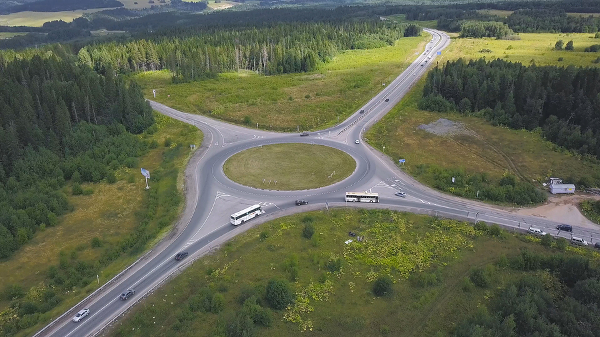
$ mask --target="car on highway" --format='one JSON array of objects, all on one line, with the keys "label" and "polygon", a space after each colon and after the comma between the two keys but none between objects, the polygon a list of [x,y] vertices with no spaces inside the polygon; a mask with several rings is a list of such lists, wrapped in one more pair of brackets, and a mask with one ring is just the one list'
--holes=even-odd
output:
[{"label": "car on highway", "polygon": [[594,245],[594,246],[596,249],[600,249],[600,242],[596,242]]},{"label": "car on highway", "polygon": [[296,200],[295,203],[298,206],[303,205],[307,205],[308,203],[308,201],[304,200]]},{"label": "car on highway", "polygon": [[556,229],[563,231],[572,232],[572,226],[570,225],[565,224],[561,224],[557,226],[556,225]]},{"label": "car on highway", "polygon": [[545,232],[540,229],[532,227],[529,227],[528,232],[528,233],[536,235],[542,235],[540,236],[546,235],[546,232]]},{"label": "car on highway", "polygon": [[575,245],[586,246],[588,245],[588,242],[581,238],[577,237],[571,237],[571,243]]},{"label": "car on highway", "polygon": [[395,195],[401,197],[406,197],[406,193],[404,192],[396,192]]},{"label": "car on highway", "polygon": [[387,98],[386,97],[385,102],[389,102],[389,98]]},{"label": "car on highway", "polygon": [[360,112],[362,114],[366,111],[363,109],[361,109]]},{"label": "car on highway", "polygon": [[355,140],[355,144],[360,144],[360,142],[357,138],[357,140]]},{"label": "car on highway", "polygon": [[120,295],[120,299],[122,300],[126,300],[135,294],[135,290],[131,289],[128,289]]},{"label": "car on highway", "polygon": [[182,252],[180,252],[176,254],[175,259],[175,260],[179,261],[183,259],[188,256],[188,252],[184,251]]},{"label": "car on highway", "polygon": [[300,136],[307,136],[310,134],[308,132],[304,131],[301,133],[300,132]]},{"label": "car on highway", "polygon": [[81,310],[73,317],[72,321],[74,322],[78,322],[82,320],[82,319],[88,315],[89,315],[90,310],[87,308]]}]

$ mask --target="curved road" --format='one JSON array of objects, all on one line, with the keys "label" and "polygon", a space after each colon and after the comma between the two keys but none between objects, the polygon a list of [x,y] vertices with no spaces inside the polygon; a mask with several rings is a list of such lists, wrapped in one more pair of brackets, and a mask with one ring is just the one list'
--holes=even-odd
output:
[{"label": "curved road", "polygon": [[[191,161],[186,172],[187,205],[180,221],[182,230],[174,233],[135,263],[95,292],[39,332],[36,336],[95,336],[133,305],[169,278],[190,264],[193,260],[253,225],[288,214],[330,206],[343,206],[345,191],[371,191],[380,193],[380,204],[351,203],[347,206],[382,207],[473,221],[479,220],[515,228],[539,227],[547,232],[570,238],[566,233],[556,233],[556,223],[542,218],[522,216],[487,205],[442,194],[420,184],[397,168],[389,159],[362,141],[362,133],[391,110],[425,72],[440,51],[450,43],[449,37],[441,31],[425,29],[432,37],[425,50],[406,70],[358,111],[343,122],[332,128],[312,133],[307,137],[248,129],[201,116],[184,113],[155,102],[150,102],[154,109],[164,114],[197,126],[204,132],[205,138],[202,146]],[[257,146],[289,142],[326,145],[347,152],[355,158],[357,165],[355,172],[347,179],[327,187],[303,191],[277,191],[257,189],[240,185],[226,178],[222,169],[224,161],[235,153]],[[229,224],[229,215],[257,202],[263,206],[264,214],[244,225],[235,227]],[[574,227],[574,234],[585,238],[600,237],[600,232]],[[90,308],[90,315],[77,324],[70,321],[73,315],[82,308]],[[118,296],[127,288],[135,288],[136,294],[127,301],[121,301]],[[174,261],[174,255],[184,249],[192,255],[182,262]],[[307,199],[311,205],[299,207],[294,206],[295,199]],[[394,196],[399,189],[407,193],[406,199]]]}]

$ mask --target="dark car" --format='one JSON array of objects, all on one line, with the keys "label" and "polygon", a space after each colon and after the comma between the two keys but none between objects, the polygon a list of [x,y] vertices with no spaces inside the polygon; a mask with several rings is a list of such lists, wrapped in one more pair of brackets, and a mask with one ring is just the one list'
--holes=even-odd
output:
[{"label": "dark car", "polygon": [[600,249],[600,242],[596,242],[594,245],[594,246],[596,249]]},{"label": "dark car", "polygon": [[569,232],[572,232],[572,226],[570,225],[565,224],[561,224],[557,226],[556,229]]},{"label": "dark car", "polygon": [[360,113],[362,114],[366,111],[363,109],[359,111],[361,112]]},{"label": "dark car", "polygon": [[176,260],[178,261],[183,259],[188,256],[188,252],[181,252],[176,254],[175,259]]},{"label": "dark car", "polygon": [[120,295],[120,299],[122,300],[126,300],[135,294],[135,291],[132,289],[128,289]]},{"label": "dark car", "polygon": [[386,97],[385,102],[389,102],[389,98],[387,98]]},{"label": "dark car", "polygon": [[303,205],[307,205],[308,203],[308,201],[304,200],[296,200],[295,203],[298,206]]},{"label": "dark car", "polygon": [[300,136],[308,136],[309,134],[309,133],[305,131],[301,133],[300,132]]}]

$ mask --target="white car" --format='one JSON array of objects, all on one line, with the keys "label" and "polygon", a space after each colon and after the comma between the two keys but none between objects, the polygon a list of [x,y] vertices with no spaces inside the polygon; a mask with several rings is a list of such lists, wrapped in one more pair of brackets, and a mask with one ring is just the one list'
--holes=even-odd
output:
[{"label": "white car", "polygon": [[401,197],[406,197],[406,193],[404,192],[396,192],[395,195]]},{"label": "white car", "polygon": [[540,235],[542,236],[548,234],[546,233],[540,229],[532,227],[531,226],[528,230],[529,233],[536,235]]},{"label": "white car", "polygon": [[82,320],[83,318],[89,314],[90,310],[86,308],[86,309],[81,310],[76,314],[72,320],[74,322],[78,322]]},{"label": "white car", "polygon": [[361,142],[358,140],[359,139],[355,140],[355,144],[359,144]]},{"label": "white car", "polygon": [[588,244],[589,243],[585,240],[581,238],[577,237],[572,237],[571,239],[571,243],[577,245],[583,246],[587,246]]}]

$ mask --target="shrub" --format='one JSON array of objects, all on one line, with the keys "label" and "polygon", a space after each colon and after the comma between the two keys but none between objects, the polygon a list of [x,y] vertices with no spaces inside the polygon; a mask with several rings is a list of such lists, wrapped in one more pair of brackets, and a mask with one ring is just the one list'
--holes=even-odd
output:
[{"label": "shrub", "polygon": [[129,157],[124,161],[124,165],[129,168],[134,168],[138,166],[138,159],[134,157]]},{"label": "shrub", "polygon": [[156,149],[158,147],[158,143],[154,138],[149,144],[149,148],[152,149]]},{"label": "shrub", "polygon": [[289,304],[293,303],[294,299],[294,295],[286,281],[273,279],[268,282],[266,289],[265,299],[268,304],[272,308],[276,310],[282,310],[286,308]]},{"label": "shrub", "polygon": [[251,117],[249,115],[245,115],[247,116],[244,116],[243,120],[243,124],[248,125],[250,125],[252,122]]},{"label": "shrub", "polygon": [[21,298],[25,295],[25,292],[21,285],[15,284],[9,284],[5,289],[3,293],[3,298],[8,301],[10,301],[15,300]]},{"label": "shrub", "polygon": [[107,174],[106,178],[108,183],[111,184],[113,184],[117,182],[117,179],[115,173],[113,171],[109,171]]},{"label": "shrub", "polygon": [[218,293],[214,294],[211,300],[210,307],[210,312],[216,314],[220,312],[224,309],[224,304],[225,300],[223,295],[221,293]]},{"label": "shrub", "polygon": [[80,173],[77,171],[76,171],[72,174],[71,178],[72,182],[77,183],[81,183],[82,181]]},{"label": "shrub", "polygon": [[170,147],[172,144],[172,139],[170,138],[166,138],[164,141],[164,147]]},{"label": "shrub", "polygon": [[558,238],[556,241],[556,248],[561,251],[565,251],[568,245],[568,241],[564,238]]},{"label": "shrub", "polygon": [[575,50],[574,49],[573,41],[572,40],[568,42],[567,43],[565,47],[565,50],[571,51]]},{"label": "shrub", "polygon": [[342,262],[341,258],[334,258],[336,259],[331,259],[327,262],[326,267],[330,272],[338,272],[340,271],[342,266]]},{"label": "shrub", "polygon": [[307,239],[311,239],[315,231],[313,226],[312,223],[306,223],[303,230],[302,235],[303,237]]},{"label": "shrub", "polygon": [[564,42],[562,40],[558,40],[555,45],[555,50],[562,50],[564,45]]},{"label": "shrub", "polygon": [[469,277],[464,277],[461,283],[461,289],[465,292],[470,292],[474,290],[475,286]]},{"label": "shrub", "polygon": [[266,240],[269,236],[269,233],[266,231],[262,231],[259,235],[259,240],[262,241]]},{"label": "shrub", "polygon": [[79,195],[83,194],[83,190],[79,183],[74,183],[72,186],[72,195]]},{"label": "shrub", "polygon": [[488,225],[484,222],[483,221],[479,221],[475,223],[474,228],[476,230],[485,233],[487,233],[489,229]]},{"label": "shrub", "polygon": [[557,60],[559,62],[561,62],[565,59],[563,57],[559,57]]},{"label": "shrub", "polygon": [[489,273],[484,269],[482,268],[476,268],[471,271],[469,278],[474,285],[481,288],[487,288],[490,284],[491,282]]},{"label": "shrub", "polygon": [[102,245],[102,244],[99,238],[98,237],[94,237],[93,239],[92,237],[91,243],[91,247],[94,248],[101,247]]},{"label": "shrub", "polygon": [[501,237],[503,232],[499,225],[495,224],[489,227],[489,234],[492,236],[497,237]]},{"label": "shrub", "polygon": [[548,248],[552,246],[552,242],[554,241],[551,235],[547,234],[548,235],[543,235],[541,238],[541,245]]},{"label": "shrub", "polygon": [[377,296],[380,297],[388,295],[391,295],[393,289],[392,288],[393,282],[390,276],[388,275],[382,275],[377,278],[374,283],[372,289],[373,293]]}]

